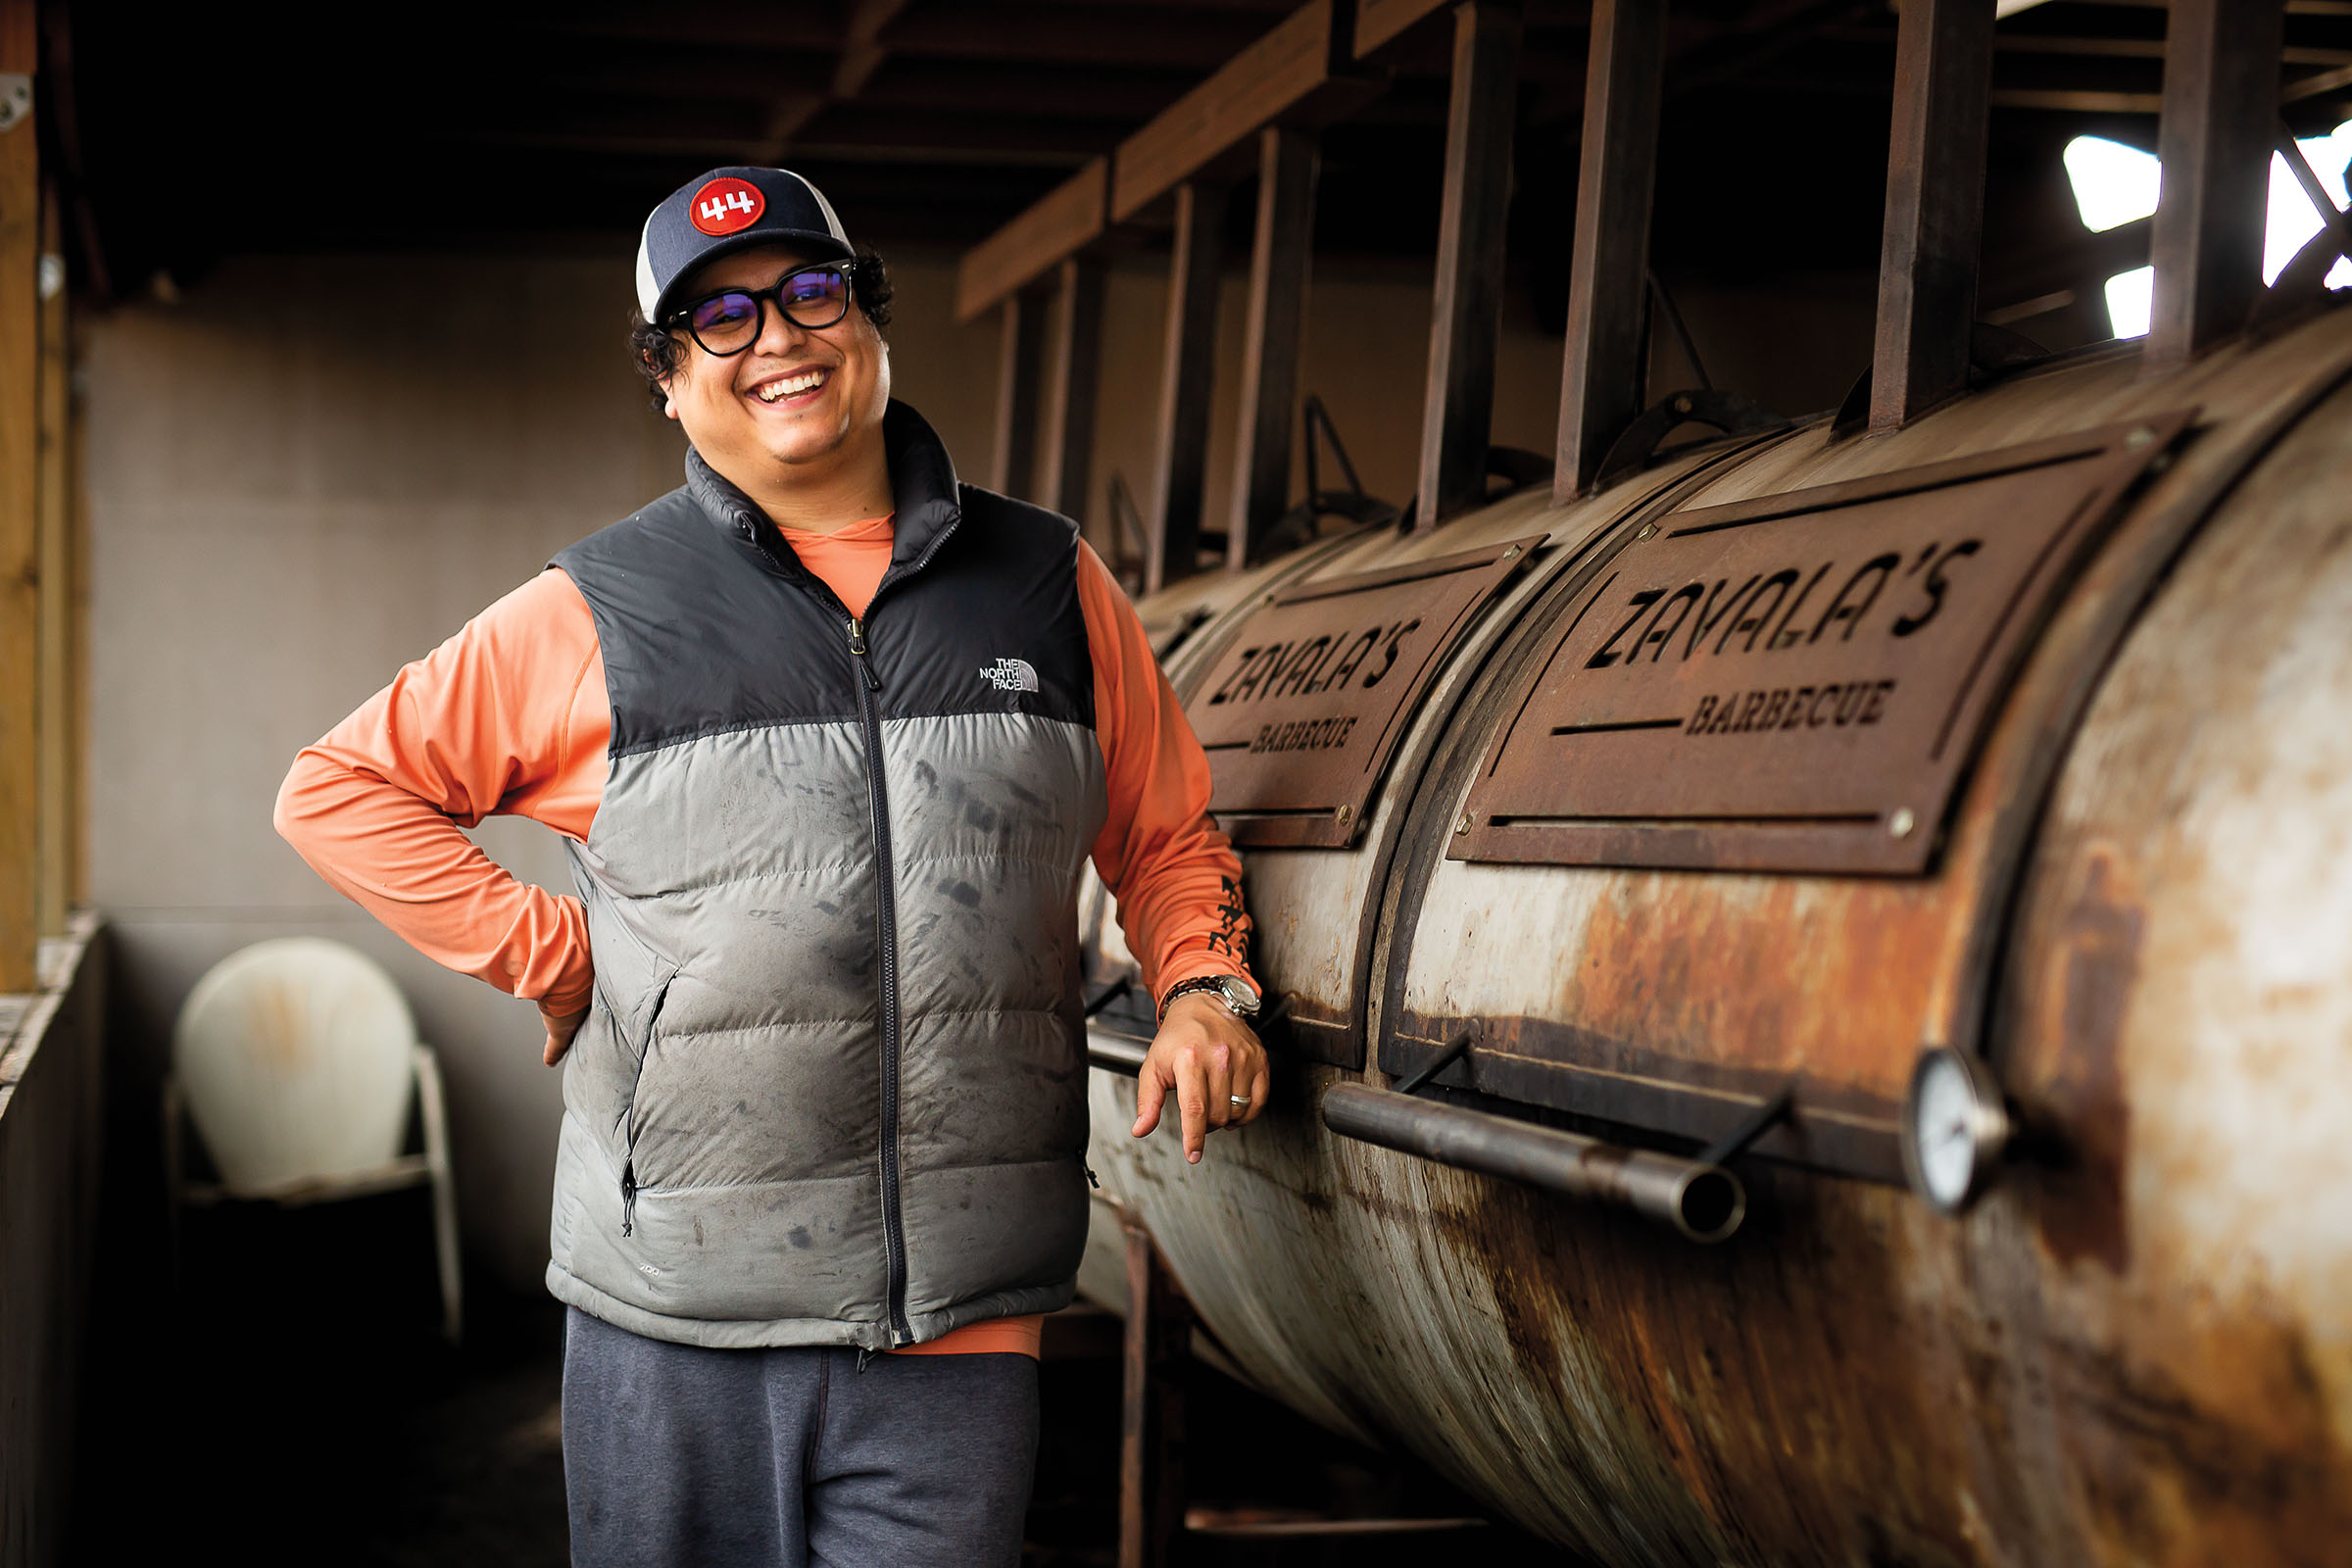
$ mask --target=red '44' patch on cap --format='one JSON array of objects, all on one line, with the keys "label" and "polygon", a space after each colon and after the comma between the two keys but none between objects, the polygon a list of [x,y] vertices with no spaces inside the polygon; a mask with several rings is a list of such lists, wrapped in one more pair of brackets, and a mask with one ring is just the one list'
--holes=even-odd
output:
[{"label": "red '44' patch on cap", "polygon": [[760,217],[764,207],[764,197],[758,187],[739,177],[727,176],[711,180],[695,193],[690,205],[691,220],[697,229],[709,235],[721,236],[737,232],[747,227]]}]

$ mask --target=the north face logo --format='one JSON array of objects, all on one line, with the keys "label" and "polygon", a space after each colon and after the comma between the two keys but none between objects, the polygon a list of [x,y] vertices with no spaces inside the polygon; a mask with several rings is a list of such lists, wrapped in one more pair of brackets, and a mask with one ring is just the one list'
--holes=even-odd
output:
[{"label": "the north face logo", "polygon": [[739,231],[754,222],[764,209],[764,199],[758,187],[741,178],[728,176],[710,181],[696,192],[691,204],[692,221],[697,228],[708,235],[720,236]]},{"label": "the north face logo", "polygon": [[1001,690],[1036,693],[1041,689],[1035,669],[1026,661],[1010,658],[999,658],[993,665],[981,667],[979,674]]}]

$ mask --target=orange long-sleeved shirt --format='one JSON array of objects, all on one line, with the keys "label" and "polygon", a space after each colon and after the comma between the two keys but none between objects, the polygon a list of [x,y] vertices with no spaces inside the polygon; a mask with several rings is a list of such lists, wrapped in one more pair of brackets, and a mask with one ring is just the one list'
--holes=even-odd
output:
[{"label": "orange long-sleeved shirt", "polygon": [[[495,813],[523,815],[584,842],[608,777],[611,710],[592,612],[568,577],[553,568],[505,596],[298,756],[277,797],[276,828],[319,874],[429,957],[564,1015],[586,1006],[594,977],[583,910],[578,900],[518,882],[460,830]],[[1079,544],[1078,586],[1094,672],[1097,735],[1105,765],[1107,813],[1092,852],[1152,995],[1195,975],[1246,972],[1248,926],[1239,896],[1239,860],[1207,815],[1208,764],[1126,600],[1096,554]],[[891,561],[893,519],[882,516],[830,533],[782,530],[801,562],[861,617]],[[924,1351],[1037,1350],[1039,1319],[1026,1316],[970,1325],[918,1348]]]}]

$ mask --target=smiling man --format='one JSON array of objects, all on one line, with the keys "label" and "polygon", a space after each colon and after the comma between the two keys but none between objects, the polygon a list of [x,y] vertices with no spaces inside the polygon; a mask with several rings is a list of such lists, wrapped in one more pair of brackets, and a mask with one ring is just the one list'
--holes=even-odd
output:
[{"label": "smiling man", "polygon": [[[278,798],[278,828],[322,875],[433,958],[540,1003],[548,1063],[565,1062],[548,1285],[568,1306],[563,1421],[574,1561],[583,1564],[1013,1564],[1034,1462],[1039,1315],[1068,1303],[1087,1225],[1087,1099],[1075,894],[1090,857],[1110,889],[1162,1018],[1142,1075],[1135,1136],[1149,1135],[1172,1093],[1191,1160],[1210,1130],[1254,1118],[1267,1093],[1234,853],[1206,817],[1207,765],[1123,597],[1068,519],[959,482],[936,433],[890,394],[887,275],[807,180],[778,169],[717,169],[674,192],[647,220],[637,262],[639,369],[691,441],[686,485],[567,550],[300,755]],[[531,815],[565,836],[577,897],[517,884],[460,830],[496,811]]]}]

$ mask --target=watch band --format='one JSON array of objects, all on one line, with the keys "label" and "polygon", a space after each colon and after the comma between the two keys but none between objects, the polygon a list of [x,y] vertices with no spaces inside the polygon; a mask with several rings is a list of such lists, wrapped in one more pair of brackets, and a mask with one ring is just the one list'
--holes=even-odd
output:
[{"label": "watch band", "polygon": [[1250,1017],[1234,1006],[1224,988],[1224,976],[1207,975],[1195,977],[1172,985],[1158,1000],[1157,1014],[1163,1021],[1169,1005],[1181,996],[1196,993],[1208,993],[1238,1018],[1248,1023]]}]

